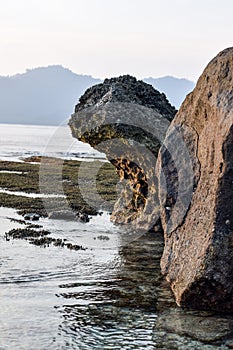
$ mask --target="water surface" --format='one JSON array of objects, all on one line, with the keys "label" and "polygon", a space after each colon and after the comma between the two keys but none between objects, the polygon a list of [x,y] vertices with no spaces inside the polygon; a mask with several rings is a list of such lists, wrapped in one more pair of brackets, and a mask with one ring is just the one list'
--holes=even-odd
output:
[{"label": "water surface", "polygon": [[[232,334],[233,330],[233,320],[231,316],[202,311],[183,310],[177,307],[169,287],[160,274],[160,260],[163,249],[163,239],[161,235],[148,233],[134,241],[123,244],[124,228],[115,226],[110,222],[108,213],[93,218],[89,223],[70,222],[59,220],[40,219],[39,223],[51,232],[52,237],[65,239],[74,244],[82,244],[87,250],[73,251],[68,249],[52,246],[46,248],[35,246],[24,240],[6,240],[5,232],[23,225],[10,221],[11,218],[22,219],[14,210],[0,207],[0,303],[0,350],[56,350],[60,349],[69,350],[116,349],[120,350],[139,349],[228,349],[233,348]],[[65,127],[60,128],[44,126],[32,126],[0,125],[0,159],[18,160],[23,157],[42,154],[64,158],[101,158],[100,154],[89,147],[71,138],[69,129]]]},{"label": "water surface", "polygon": [[63,125],[59,126],[27,125],[0,124],[0,159],[3,160],[17,161],[27,157],[44,155],[47,156],[69,159],[101,159],[105,160],[106,158],[104,154],[98,152],[88,145],[81,142],[71,136],[71,132],[69,127]]}]

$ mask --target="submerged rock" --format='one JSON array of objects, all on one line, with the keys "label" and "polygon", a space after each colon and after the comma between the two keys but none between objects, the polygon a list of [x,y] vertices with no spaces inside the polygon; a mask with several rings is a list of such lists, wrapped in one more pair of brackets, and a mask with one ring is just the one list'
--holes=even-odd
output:
[{"label": "submerged rock", "polygon": [[79,212],[76,215],[74,212],[67,210],[59,210],[49,213],[49,219],[59,220],[76,221],[83,222],[85,223],[90,221],[90,218],[88,214],[84,212],[83,213]]},{"label": "submerged rock", "polygon": [[164,312],[158,316],[158,320],[156,324],[156,330],[163,330],[167,333],[171,333],[183,336],[187,336],[193,339],[203,342],[213,343],[228,337],[232,336],[233,330],[233,320],[229,318],[219,315],[207,315],[195,314],[195,312],[184,312],[180,309],[178,310],[174,309]]},{"label": "submerged rock", "polygon": [[30,226],[23,228],[13,229],[8,232],[5,233],[5,237],[6,241],[10,241],[12,239],[22,239],[27,241],[31,244],[45,248],[50,246],[53,245],[56,247],[64,247],[70,250],[74,250],[77,251],[81,250],[85,250],[88,249],[80,245],[67,242],[67,239],[50,237],[51,232],[43,229],[37,230],[31,228]]},{"label": "submerged rock", "polygon": [[36,213],[27,213],[29,214],[25,214],[24,217],[25,220],[36,221],[38,221],[40,219],[40,215]]},{"label": "submerged rock", "polygon": [[74,137],[84,142],[88,143],[99,151],[105,153],[109,161],[115,166],[120,179],[118,189],[119,199],[115,205],[111,219],[117,223],[127,223],[137,220],[148,229],[157,222],[158,214],[157,185],[155,171],[155,167],[158,151],[163,140],[167,129],[176,112],[167,100],[165,95],[158,92],[150,85],[140,81],[133,77],[128,75],[115,78],[107,79],[101,84],[94,86],[86,91],[75,108],[75,112],[72,116],[69,123]]},{"label": "submerged rock", "polygon": [[50,218],[48,219],[61,220],[66,220],[70,221],[70,220],[72,221],[76,219],[75,215],[72,211],[64,210],[56,210],[58,211],[54,211],[50,213],[49,213],[48,217]]},{"label": "submerged rock", "polygon": [[[178,304],[183,306],[224,311],[233,311],[233,217],[232,213],[233,203],[233,61],[233,47],[222,52],[210,62],[199,79],[196,87],[192,93],[188,95],[170,126],[163,146],[159,154],[160,172],[160,185],[161,217],[165,235],[165,248],[161,262],[162,272],[170,283]],[[181,139],[180,143],[173,143],[176,139]]]}]

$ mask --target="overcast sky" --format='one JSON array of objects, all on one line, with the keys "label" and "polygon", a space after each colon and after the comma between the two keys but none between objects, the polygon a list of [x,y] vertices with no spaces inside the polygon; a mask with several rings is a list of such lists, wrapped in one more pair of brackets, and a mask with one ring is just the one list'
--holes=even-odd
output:
[{"label": "overcast sky", "polygon": [[233,45],[233,0],[227,0],[125,0],[0,0],[0,54],[1,60],[0,75],[10,75],[24,71],[29,68],[54,64],[61,64],[79,74],[89,74],[95,77],[103,78],[128,73],[140,78],[149,76],[158,77],[166,75],[171,75],[196,80],[210,59],[223,49]]}]

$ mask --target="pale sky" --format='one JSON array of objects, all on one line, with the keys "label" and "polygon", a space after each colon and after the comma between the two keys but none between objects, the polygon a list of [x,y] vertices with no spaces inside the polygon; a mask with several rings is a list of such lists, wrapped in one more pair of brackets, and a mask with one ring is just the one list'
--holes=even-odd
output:
[{"label": "pale sky", "polygon": [[0,0],[0,54],[1,60],[0,75],[10,75],[24,71],[29,68],[54,64],[61,64],[79,74],[86,74],[101,78],[109,77],[129,73],[139,78],[169,75],[197,80],[206,65],[218,52],[227,47],[233,46],[233,0],[227,0],[120,0]]}]

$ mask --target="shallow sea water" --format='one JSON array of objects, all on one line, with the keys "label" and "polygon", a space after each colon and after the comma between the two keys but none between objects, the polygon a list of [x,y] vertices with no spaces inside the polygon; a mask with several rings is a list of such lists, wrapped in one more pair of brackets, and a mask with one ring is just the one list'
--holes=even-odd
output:
[{"label": "shallow sea water", "polygon": [[[160,260],[163,249],[163,237],[149,233],[123,245],[125,232],[123,228],[114,226],[110,221],[107,212],[101,216],[93,217],[89,223],[71,222],[41,218],[39,223],[51,232],[51,237],[64,238],[69,242],[82,245],[88,249],[84,251],[72,251],[68,249],[52,246],[44,248],[32,245],[23,240],[6,240],[5,232],[23,225],[10,221],[11,218],[22,219],[14,210],[0,207],[0,350],[52,350],[65,349],[89,350],[96,349],[100,350],[159,349],[233,349],[233,317],[202,311],[183,310],[177,307],[169,287],[160,274]],[[16,126],[0,125],[0,159],[17,160],[24,156],[41,155],[46,150],[46,154],[64,158],[99,158],[99,154],[92,155],[93,150],[73,143],[67,128],[61,129],[56,135],[56,127]],[[59,137],[63,134],[65,142],[60,144]]]},{"label": "shallow sea water", "polygon": [[[0,234],[0,266],[1,270],[0,287],[0,349],[40,350],[49,349],[191,349],[228,349],[224,336],[230,342],[232,319],[222,315],[214,315],[207,312],[187,311],[177,308],[169,288],[160,274],[159,262],[163,247],[163,238],[149,233],[124,246],[121,245],[122,230],[110,223],[108,213],[93,218],[89,223],[66,222],[62,220],[41,219],[44,228],[50,230],[53,237],[65,238],[70,242],[80,244],[89,249],[82,251],[71,251],[67,249],[51,246],[46,248],[34,246],[23,240],[6,241],[4,234],[9,229],[22,226],[9,220],[9,218],[19,218],[13,209],[0,208],[0,219],[1,223]],[[214,339],[216,343],[210,343]]]},{"label": "shallow sea water", "polygon": [[96,159],[100,159],[105,160],[106,158],[104,154],[98,152],[88,145],[81,142],[73,138],[72,138],[70,130],[68,126],[61,125],[61,126],[26,125],[25,125],[0,124],[0,160],[18,161],[27,157],[44,155],[47,156],[69,159],[89,160]]}]

